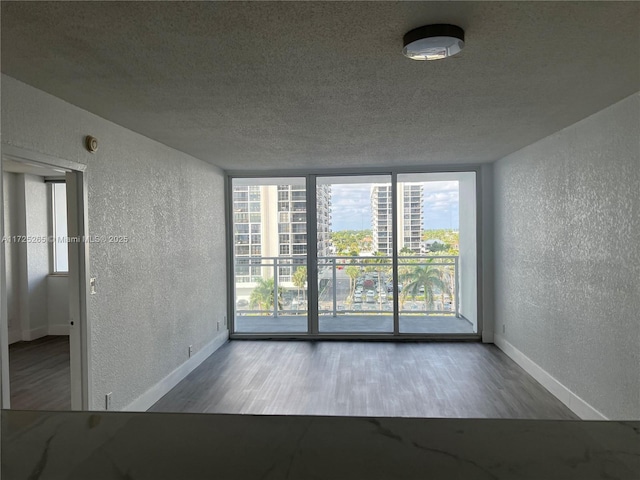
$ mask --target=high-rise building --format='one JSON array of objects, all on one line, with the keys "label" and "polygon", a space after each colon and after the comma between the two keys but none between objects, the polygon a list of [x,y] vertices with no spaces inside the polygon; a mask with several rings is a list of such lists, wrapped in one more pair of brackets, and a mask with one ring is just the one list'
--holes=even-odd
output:
[{"label": "high-rise building", "polygon": [[[423,223],[423,188],[421,184],[398,183],[397,188],[398,210],[401,214],[398,220],[398,251],[405,247],[416,253],[420,252]],[[393,250],[392,237],[392,226],[393,218],[391,185],[373,185],[371,189],[372,235],[373,251],[382,253],[386,255],[391,255]]]},{"label": "high-rise building", "polygon": [[274,235],[265,239],[269,247],[272,243],[277,245],[277,252],[270,253],[271,256],[291,258],[291,260],[282,260],[278,269],[278,278],[280,282],[291,282],[291,277],[297,266],[305,265],[307,260],[306,197],[306,189],[304,185],[277,185],[277,237]]},{"label": "high-rise building", "polygon": [[331,185],[317,185],[317,257],[325,257],[333,254],[333,250],[330,238],[331,233],[332,195]]},{"label": "high-rise building", "polygon": [[243,283],[256,281],[262,274],[260,265],[251,265],[250,257],[261,256],[263,252],[263,237],[262,232],[263,210],[262,201],[265,187],[250,185],[252,186],[236,186],[233,190],[233,217],[234,239],[234,253],[236,260],[235,274],[237,282]]},{"label": "high-rise building", "polygon": [[372,247],[374,252],[380,252],[386,255],[391,255],[392,251],[392,223],[393,219],[392,204],[392,195],[391,184],[387,185],[372,185],[371,190],[372,233]]},{"label": "high-rise building", "polygon": [[[236,283],[254,283],[260,278],[273,278],[273,260],[262,261],[259,257],[278,257],[278,282],[286,287],[298,265],[306,265],[307,257],[307,234],[306,189],[304,184],[287,184],[285,185],[262,185],[234,186],[233,193],[234,233],[235,277]],[[321,185],[317,187],[318,257],[330,255],[331,197],[331,185]]]},{"label": "high-rise building", "polygon": [[423,184],[398,183],[398,210],[403,213],[399,220],[398,226],[399,250],[406,248],[416,253],[420,253],[421,246],[424,216],[423,211]]}]

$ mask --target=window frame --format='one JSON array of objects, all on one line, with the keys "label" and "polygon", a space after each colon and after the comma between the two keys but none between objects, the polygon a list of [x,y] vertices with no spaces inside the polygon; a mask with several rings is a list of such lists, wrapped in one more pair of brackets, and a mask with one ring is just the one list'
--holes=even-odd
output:
[{"label": "window frame", "polygon": [[[309,302],[308,316],[309,328],[306,333],[235,333],[234,328],[235,302],[235,287],[233,274],[234,262],[233,235],[228,235],[227,254],[227,268],[228,322],[231,338],[286,338],[310,340],[327,338],[338,339],[378,340],[384,338],[388,339],[423,340],[435,339],[440,340],[482,340],[485,332],[484,314],[483,256],[483,223],[482,208],[484,177],[488,175],[481,164],[460,164],[454,165],[407,166],[375,168],[339,168],[329,171],[313,169],[301,170],[272,170],[266,173],[230,170],[225,172],[226,227],[228,232],[233,230],[232,212],[233,198],[233,179],[306,178],[307,207],[304,221],[307,225],[307,269],[309,289],[307,294],[309,299],[317,297],[316,273],[314,265],[319,233],[315,224],[317,215],[316,179],[324,177],[379,175],[383,174],[390,175],[392,187],[388,194],[389,212],[396,212],[399,201],[397,189],[399,174],[460,173],[475,173],[475,229],[476,233],[475,258],[476,286],[477,298],[476,305],[477,333],[450,334],[418,333],[401,333],[397,331],[397,322],[393,333],[375,334],[345,334],[321,333],[317,332],[318,314],[314,301]],[[397,285],[398,256],[397,249],[392,248],[393,282]],[[397,237],[403,233],[394,220],[390,234],[393,245],[397,245]],[[493,335],[490,326],[486,334]]]}]

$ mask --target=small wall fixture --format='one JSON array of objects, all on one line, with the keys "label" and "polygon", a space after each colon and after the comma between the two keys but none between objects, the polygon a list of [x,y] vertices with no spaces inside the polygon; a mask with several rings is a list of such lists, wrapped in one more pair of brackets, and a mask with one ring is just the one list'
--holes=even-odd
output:
[{"label": "small wall fixture", "polygon": [[85,146],[89,152],[94,153],[98,150],[98,141],[95,137],[91,136],[86,136],[85,139]]},{"label": "small wall fixture", "polygon": [[458,26],[445,24],[436,24],[417,28],[408,32],[403,38],[404,42],[403,54],[409,58],[415,60],[437,60],[446,58],[454,55],[460,52],[464,46],[464,30]]}]

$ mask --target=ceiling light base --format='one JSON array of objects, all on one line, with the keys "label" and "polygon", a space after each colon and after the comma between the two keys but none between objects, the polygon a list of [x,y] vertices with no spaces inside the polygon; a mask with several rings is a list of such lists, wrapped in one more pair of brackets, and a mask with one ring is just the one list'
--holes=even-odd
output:
[{"label": "ceiling light base", "polygon": [[409,58],[415,60],[437,60],[446,58],[454,55],[460,52],[464,46],[464,30],[458,26],[446,24],[435,24],[417,28],[404,35],[403,42],[404,43],[403,54]]}]

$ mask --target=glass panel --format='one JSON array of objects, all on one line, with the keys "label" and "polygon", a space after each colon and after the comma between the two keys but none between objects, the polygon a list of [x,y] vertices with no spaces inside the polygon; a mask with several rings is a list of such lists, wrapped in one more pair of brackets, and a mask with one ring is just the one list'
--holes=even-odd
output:
[{"label": "glass panel", "polygon": [[[233,179],[234,241],[235,318],[234,331],[240,333],[270,333],[291,332],[304,333],[308,332],[307,311],[306,237],[306,208],[301,208],[305,203],[296,200],[306,196],[305,178],[260,178],[256,179]],[[293,211],[304,228],[292,229]],[[250,214],[245,213],[247,201]]]},{"label": "glass panel", "polygon": [[[399,327],[401,333],[477,333],[476,310],[476,271],[475,172],[457,173],[442,173],[398,175],[398,284],[399,306]],[[464,305],[460,302],[464,296],[466,301]]]},{"label": "glass panel", "polygon": [[319,332],[324,333],[335,332],[358,333],[393,333],[393,309],[392,294],[390,290],[392,261],[391,223],[393,216],[391,209],[391,178],[387,175],[372,176],[318,177],[317,182],[317,239]]}]

